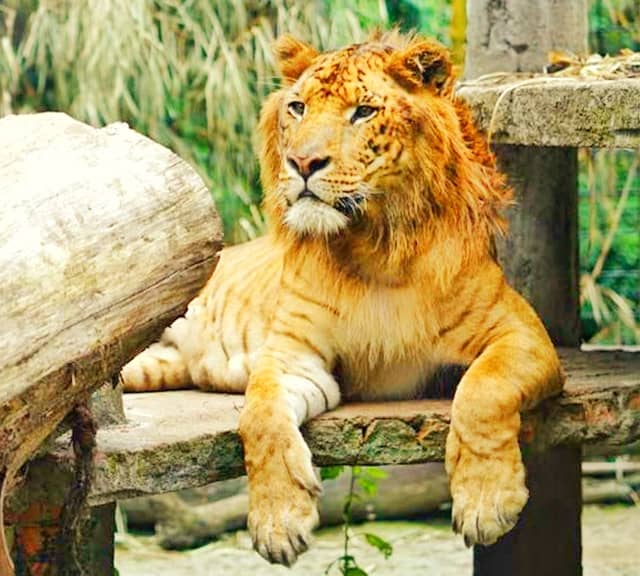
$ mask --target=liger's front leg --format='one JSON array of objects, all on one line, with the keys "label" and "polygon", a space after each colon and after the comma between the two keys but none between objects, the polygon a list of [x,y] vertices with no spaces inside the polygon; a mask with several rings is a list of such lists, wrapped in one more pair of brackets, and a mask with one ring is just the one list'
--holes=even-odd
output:
[{"label": "liger's front leg", "polygon": [[339,401],[338,386],[329,371],[330,353],[317,335],[301,336],[310,333],[308,326],[306,331],[276,330],[270,335],[265,352],[252,372],[240,421],[240,432],[243,442],[249,486],[249,505],[248,526],[256,550],[269,561],[289,565],[308,547],[312,530],[318,522],[317,500],[321,487],[312,465],[311,454],[299,430],[300,424],[309,418],[335,407]]},{"label": "liger's front leg", "polygon": [[453,502],[452,518],[454,529],[463,535],[467,545],[495,543],[498,538],[513,528],[528,498],[523,465],[518,440],[521,410],[530,408],[543,398],[558,392],[562,388],[563,378],[556,352],[540,322],[528,305],[519,295],[509,290],[504,306],[505,322],[493,327],[483,350],[469,368],[459,384],[452,406],[451,425],[446,448],[446,466],[450,479]]}]

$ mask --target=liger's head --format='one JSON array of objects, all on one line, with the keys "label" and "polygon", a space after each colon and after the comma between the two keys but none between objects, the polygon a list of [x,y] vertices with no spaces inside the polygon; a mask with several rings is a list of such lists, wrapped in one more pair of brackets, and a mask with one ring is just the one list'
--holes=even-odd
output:
[{"label": "liger's head", "polygon": [[260,158],[267,209],[276,226],[300,236],[329,237],[345,235],[357,229],[379,239],[389,235],[391,230],[415,230],[435,216],[441,216],[461,202],[473,204],[469,210],[477,210],[486,199],[473,199],[465,180],[483,177],[481,166],[492,169],[492,160],[484,147],[485,157],[477,161],[476,132],[467,134],[468,115],[453,98],[451,66],[446,49],[435,42],[393,32],[334,52],[320,53],[310,46],[289,36],[281,37],[275,47],[284,87],[269,97],[263,108],[260,126],[262,145]]}]

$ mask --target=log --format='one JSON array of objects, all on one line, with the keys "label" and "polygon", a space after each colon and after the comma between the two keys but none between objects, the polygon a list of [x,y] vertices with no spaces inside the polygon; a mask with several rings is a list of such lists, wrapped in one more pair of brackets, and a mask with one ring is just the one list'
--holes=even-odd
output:
[{"label": "log", "polygon": [[[128,528],[155,531],[159,545],[166,549],[182,549],[195,547],[216,539],[226,532],[245,528],[248,508],[248,497],[245,484],[235,479],[209,486],[215,489],[229,483],[233,484],[234,493],[213,502],[201,503],[202,496],[192,490],[162,494],[120,501],[119,504],[124,511]],[[377,493],[365,496],[360,490],[350,509],[354,523],[365,521],[423,518],[450,500],[447,477],[441,464],[430,463],[422,465],[381,467],[387,476],[377,481]],[[633,503],[640,483],[640,474],[635,473],[624,477],[622,481],[597,479],[589,477],[582,479],[583,503],[590,504],[618,502]],[[337,480],[325,480],[319,502],[320,527],[342,524],[344,503],[349,490],[350,475],[345,471]],[[587,463],[596,465],[588,473],[602,474],[606,469],[599,465],[607,463]]]},{"label": "log", "polygon": [[[248,508],[248,493],[234,480],[230,480],[240,492],[207,504],[193,504],[190,490],[125,500],[119,503],[125,513],[128,526],[140,529],[155,530],[160,546],[167,549],[181,549],[194,547],[215,539],[227,532],[245,527]],[[422,518],[450,499],[448,480],[441,464],[430,463],[421,465],[383,467],[386,477],[376,480],[377,490],[374,494],[365,494],[356,486],[357,498],[352,502],[351,513],[353,523],[374,519],[383,520]],[[339,478],[323,481],[323,491],[319,500],[320,526],[338,525],[344,522],[343,511],[346,497],[349,492],[350,474],[346,471]]]},{"label": "log", "polygon": [[[361,522],[375,519],[380,520],[389,520],[422,518],[435,511],[444,503],[450,501],[449,483],[442,463],[428,463],[408,466],[402,465],[393,465],[380,468],[387,476],[376,480],[376,493],[366,494],[356,486],[355,490],[358,497],[352,502],[351,513],[353,522]],[[337,480],[327,480],[323,482],[323,492],[320,498],[319,512],[321,525],[326,526],[342,524],[345,499],[349,491],[350,475],[346,470]]]},{"label": "log", "polygon": [[617,459],[613,462],[591,461],[582,462],[582,471],[583,475],[594,476],[616,476],[616,478],[621,478],[628,474],[640,473],[640,461],[628,461]]},{"label": "log", "polygon": [[221,242],[221,226],[209,193],[195,171],[171,152],[120,123],[98,130],[56,112],[35,115],[11,116],[0,119],[0,299],[2,304],[0,351],[0,467],[5,492],[16,471],[76,404],[116,373],[123,364],[158,335],[162,328],[183,312],[186,305],[211,274]]},{"label": "log", "polygon": [[[158,542],[164,549],[180,549],[191,548],[202,545],[229,531],[243,529],[246,525],[248,509],[248,493],[241,493],[231,497],[211,503],[193,507],[188,506],[185,502],[178,498],[171,501],[172,507],[164,509],[155,527]],[[170,495],[160,495],[151,498],[159,499]]]},{"label": "log", "polygon": [[640,474],[633,474],[625,477],[622,481],[612,479],[608,480],[589,478],[584,478],[582,483],[583,503],[588,504],[617,503],[619,502],[640,505],[640,495],[637,493],[640,488]]}]

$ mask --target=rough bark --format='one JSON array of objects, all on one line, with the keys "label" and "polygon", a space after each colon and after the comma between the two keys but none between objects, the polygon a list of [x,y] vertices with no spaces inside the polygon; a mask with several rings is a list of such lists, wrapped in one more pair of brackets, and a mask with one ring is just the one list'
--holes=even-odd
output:
[{"label": "rough bark", "polygon": [[515,190],[515,205],[508,211],[511,233],[497,244],[504,272],[519,291],[535,308],[555,342],[565,345],[577,345],[580,332],[579,320],[577,199],[576,186],[578,168],[576,151],[567,149],[539,148],[499,145],[495,149],[502,169],[509,175],[509,182]]},{"label": "rough bark", "polygon": [[97,130],[61,114],[10,116],[0,120],[0,299],[3,303],[0,348],[0,467],[6,483],[77,402],[85,399],[91,391],[118,372],[118,368],[159,333],[160,329],[181,313],[213,269],[222,231],[209,193],[196,173],[173,153],[119,124]]}]

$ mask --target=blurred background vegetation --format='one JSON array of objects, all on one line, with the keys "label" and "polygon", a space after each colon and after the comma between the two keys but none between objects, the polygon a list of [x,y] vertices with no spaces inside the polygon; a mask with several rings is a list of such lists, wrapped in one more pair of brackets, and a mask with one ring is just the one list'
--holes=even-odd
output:
[{"label": "blurred background vegetation", "polygon": [[[464,59],[465,0],[358,0],[348,3],[325,0],[0,0],[0,115],[57,109],[96,126],[120,120],[174,150],[197,169],[212,191],[224,221],[229,243],[256,236],[265,228],[259,206],[260,195],[253,137],[260,102],[277,84],[269,43],[280,33],[292,32],[325,49],[363,38],[368,29],[396,24],[434,36],[451,47],[457,64]],[[583,333],[587,342],[640,344],[640,176],[638,151],[585,150],[581,152],[580,197],[580,243]],[[640,49],[640,0],[590,0],[590,43],[592,52],[616,54],[621,48]]]}]

